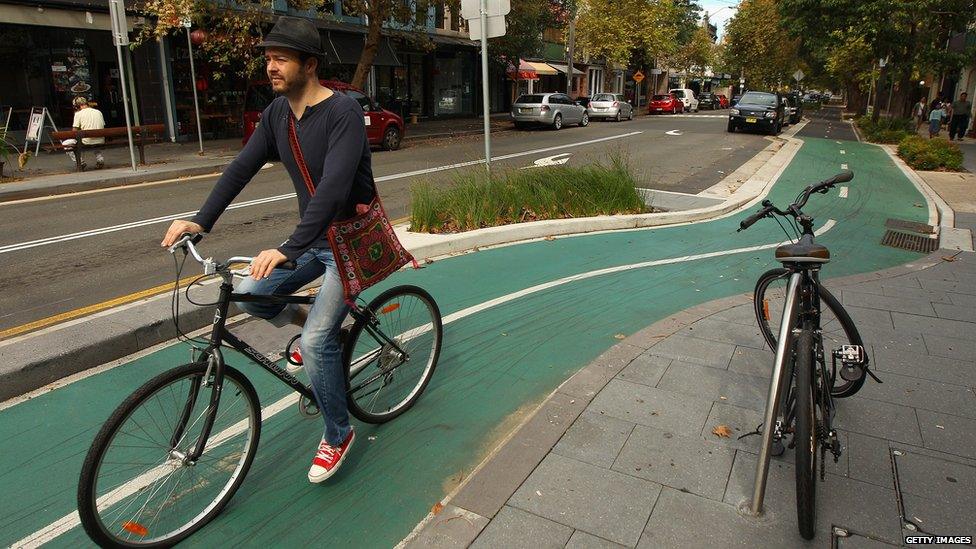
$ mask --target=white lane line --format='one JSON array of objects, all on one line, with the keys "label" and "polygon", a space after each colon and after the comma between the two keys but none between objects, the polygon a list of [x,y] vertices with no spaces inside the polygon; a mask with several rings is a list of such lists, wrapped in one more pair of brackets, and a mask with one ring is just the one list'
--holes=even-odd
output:
[{"label": "white lane line", "polygon": [[841,186],[839,192],[839,197],[842,198],[848,198],[849,188],[850,187],[845,186]]},{"label": "white lane line", "polygon": [[[443,317],[442,324],[446,325],[485,310],[552,288],[579,281],[615,273],[657,266],[668,265],[742,253],[748,253],[777,247],[785,242],[774,243],[699,254],[642,262],[585,272],[529,287],[461,310]],[[54,539],[81,524],[78,512],[74,511],[45,527],[12,544],[14,549],[37,547]],[[296,402],[297,396],[294,392],[261,409],[262,423]],[[836,224],[836,220],[830,219],[814,233],[819,236],[832,229]],[[227,432],[236,427],[232,426],[215,436],[215,440],[225,441],[234,434]]]},{"label": "white lane line", "polygon": [[[150,225],[168,222],[178,219],[192,217],[197,211],[188,211],[117,225],[18,243],[0,246],[0,254],[105,234]],[[516,153],[492,157],[493,161],[503,160],[568,148],[577,147],[634,136],[644,132],[634,131],[629,133]],[[373,180],[380,182],[416,176],[480,164],[484,162],[483,158],[477,160],[400,173],[377,177]],[[231,210],[269,203],[294,198],[296,193],[290,193],[247,201],[230,205],[227,209]]]},{"label": "white lane line", "polygon": [[844,170],[848,170],[848,164],[844,163],[841,164],[841,169]]},{"label": "white lane line", "polygon": [[675,130],[666,131],[665,134],[673,136],[679,136],[683,134],[684,133],[680,130],[675,129]]},{"label": "white lane line", "polygon": [[847,153],[846,152],[844,149],[842,149],[838,152],[843,155]]}]

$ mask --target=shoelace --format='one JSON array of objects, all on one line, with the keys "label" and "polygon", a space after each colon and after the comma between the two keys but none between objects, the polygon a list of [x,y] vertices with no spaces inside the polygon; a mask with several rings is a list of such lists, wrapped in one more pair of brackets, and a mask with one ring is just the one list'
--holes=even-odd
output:
[{"label": "shoelace", "polygon": [[327,461],[331,462],[338,450],[325,442],[322,442],[317,452],[316,457]]}]

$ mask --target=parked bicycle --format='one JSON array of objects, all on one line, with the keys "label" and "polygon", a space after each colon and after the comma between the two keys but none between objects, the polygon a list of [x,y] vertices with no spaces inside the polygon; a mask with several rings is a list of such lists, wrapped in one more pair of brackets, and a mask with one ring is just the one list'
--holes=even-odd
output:
[{"label": "parked bicycle", "polygon": [[796,495],[798,527],[802,538],[814,538],[818,450],[820,463],[819,477],[824,481],[826,452],[830,451],[836,463],[842,451],[834,425],[835,411],[834,399],[852,396],[862,387],[867,375],[880,382],[868,368],[869,360],[860,335],[852,319],[839,302],[820,282],[819,271],[830,259],[829,249],[815,242],[814,219],[801,211],[813,193],[826,193],[837,185],[853,180],[853,172],[848,171],[804,189],[790,206],[781,211],[768,200],[762,202],[763,208],[740,223],[739,231],[747,229],[760,219],[778,216],[786,219],[794,231],[793,235],[781,224],[792,242],[778,247],[774,256],[784,267],[768,271],[759,277],[754,294],[755,314],[764,338],[776,354],[762,429],[763,440],[758,463],[751,511],[761,513],[770,456],[785,452],[783,440],[791,435],[789,446],[795,450]]},{"label": "parked bicycle", "polygon": [[[190,363],[163,372],[141,386],[117,407],[95,437],[83,464],[78,491],[78,508],[83,528],[97,544],[112,547],[168,547],[188,537],[217,516],[242,483],[254,459],[260,434],[262,410],[254,387],[245,374],[226,363],[222,348],[232,347],[295,391],[300,414],[310,418],[318,414],[311,388],[225,328],[230,303],[242,302],[311,304],[315,296],[261,296],[233,293],[233,277],[249,275],[249,268],[235,269],[231,265],[251,262],[251,257],[233,257],[223,262],[202,258],[195,248],[201,236],[185,234],[169,251],[181,251],[203,265],[204,274],[222,277],[212,331],[208,340],[191,339],[195,353]],[[367,304],[349,311],[353,322],[342,327],[340,337],[350,413],[363,422],[382,423],[394,419],[414,405],[429,382],[438,361],[442,339],[442,319],[433,297],[419,287],[403,285],[388,289]]]}]

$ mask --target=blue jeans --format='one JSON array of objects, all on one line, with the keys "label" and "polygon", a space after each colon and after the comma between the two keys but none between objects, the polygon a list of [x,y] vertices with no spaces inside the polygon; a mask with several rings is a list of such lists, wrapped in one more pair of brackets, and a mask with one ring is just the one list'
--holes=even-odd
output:
[{"label": "blue jeans", "polygon": [[[274,269],[269,277],[258,281],[248,277],[238,284],[236,292],[257,295],[288,295],[321,276],[321,286],[302,329],[301,346],[304,368],[309,376],[316,401],[325,422],[325,438],[330,445],[339,446],[351,430],[349,421],[339,338],[339,330],[349,308],[344,299],[343,289],[331,249],[314,247],[296,259],[296,270]],[[297,305],[246,303],[237,303],[246,313],[268,320],[278,327],[288,324],[297,312]]]}]

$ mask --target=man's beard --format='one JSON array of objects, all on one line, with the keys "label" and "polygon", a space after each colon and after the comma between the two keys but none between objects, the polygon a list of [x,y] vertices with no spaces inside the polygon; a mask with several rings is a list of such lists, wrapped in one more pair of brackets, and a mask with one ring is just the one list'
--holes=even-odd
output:
[{"label": "man's beard", "polygon": [[273,86],[273,91],[280,94],[287,94],[293,91],[303,89],[307,83],[308,79],[303,73],[300,73],[295,75],[292,79],[287,79],[283,78],[280,80],[277,88]]}]

